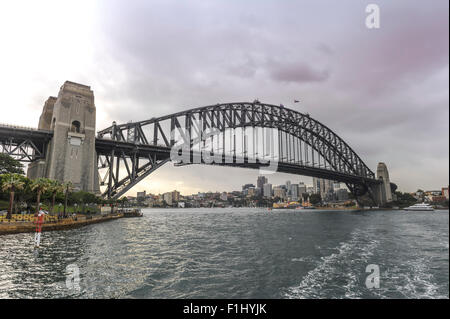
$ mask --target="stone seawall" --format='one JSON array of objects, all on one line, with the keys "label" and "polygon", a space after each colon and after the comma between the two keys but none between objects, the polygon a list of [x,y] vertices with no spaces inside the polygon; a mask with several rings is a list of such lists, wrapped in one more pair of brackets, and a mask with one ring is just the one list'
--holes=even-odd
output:
[{"label": "stone seawall", "polygon": [[[98,223],[114,220],[121,218],[123,218],[123,214],[118,214],[120,215],[100,217],[90,219],[72,220],[73,219],[59,221],[55,223],[44,223],[42,226],[42,231],[49,231],[70,229],[77,228],[88,225]],[[14,222],[12,223],[6,223],[0,224],[0,235],[20,233],[35,232],[36,228],[36,224],[31,222]]]}]

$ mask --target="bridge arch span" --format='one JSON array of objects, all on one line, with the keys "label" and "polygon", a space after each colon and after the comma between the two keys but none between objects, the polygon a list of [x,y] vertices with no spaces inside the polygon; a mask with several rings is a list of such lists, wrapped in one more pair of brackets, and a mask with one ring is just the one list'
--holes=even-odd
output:
[{"label": "bridge arch span", "polygon": [[[212,154],[221,156],[232,155],[233,161],[221,165],[260,168],[259,160],[276,159],[279,171],[316,177],[321,177],[344,182],[355,192],[364,193],[368,189],[367,185],[379,183],[374,174],[350,146],[328,127],[306,114],[281,106],[255,102],[225,103],[195,108],[143,121],[115,124],[99,132],[96,139],[100,168],[107,172],[101,180],[106,189],[102,194],[106,197],[119,197],[156,169],[170,160],[170,150],[177,144],[188,143],[192,152],[198,146],[205,145],[204,131],[213,128],[218,132],[208,145]],[[263,139],[268,130],[277,137],[273,138],[278,141],[276,149],[267,140],[262,142],[262,148],[271,149],[272,154],[261,154],[261,142],[258,137]],[[261,128],[263,133],[253,133]],[[253,156],[257,161],[251,161]]]}]

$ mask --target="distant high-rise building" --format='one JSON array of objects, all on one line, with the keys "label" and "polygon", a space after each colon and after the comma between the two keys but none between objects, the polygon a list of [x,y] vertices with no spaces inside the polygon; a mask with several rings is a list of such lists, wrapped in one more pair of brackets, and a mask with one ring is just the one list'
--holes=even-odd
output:
[{"label": "distant high-rise building", "polygon": [[299,200],[301,194],[299,192],[299,185],[297,184],[291,184],[290,187],[290,191],[289,196],[291,199],[291,200],[295,201]]},{"label": "distant high-rise building", "polygon": [[336,199],[339,201],[344,201],[349,199],[348,192],[347,190],[343,188],[339,188],[335,193],[336,195]]},{"label": "distant high-rise building", "polygon": [[257,194],[256,188],[254,187],[249,187],[247,190],[247,196],[252,197],[256,196]]},{"label": "distant high-rise building", "polygon": [[258,176],[257,181],[257,188],[260,189],[261,193],[263,192],[263,188],[264,184],[267,184],[268,180],[266,177],[261,175],[262,176]]},{"label": "distant high-rise building", "polygon": [[180,199],[180,193],[178,191],[174,190],[172,193],[172,195],[173,201],[174,201],[178,202]]},{"label": "distant high-rise building", "polygon": [[334,191],[333,190],[333,181],[325,179],[317,178],[313,178],[313,181],[314,193],[319,194],[321,195],[322,199],[324,199],[328,197],[333,195]]},{"label": "distant high-rise building", "polygon": [[175,190],[176,191],[168,192],[164,193],[163,195],[163,199],[168,205],[172,206],[174,203],[179,201],[180,194],[179,192]]},{"label": "distant high-rise building", "polygon": [[172,192],[166,192],[168,193],[164,193],[162,197],[163,197],[163,199],[167,204],[171,206],[172,204],[173,206],[173,201]]},{"label": "distant high-rise building", "polygon": [[248,194],[248,190],[249,188],[253,188],[256,186],[253,184],[244,184],[242,187],[242,194],[245,196],[249,195]]},{"label": "distant high-rise building", "polygon": [[298,185],[299,189],[298,192],[299,190],[299,195],[304,194],[302,193],[307,193],[307,189],[306,185],[302,182],[301,181]]},{"label": "distant high-rise building", "polygon": [[282,200],[286,199],[286,192],[285,185],[281,185],[273,188],[274,197],[277,197],[281,199]]},{"label": "distant high-rise building", "polygon": [[141,198],[145,198],[146,194],[146,191],[142,191],[144,192],[137,192],[136,198],[139,198],[137,199]]},{"label": "distant high-rise building", "polygon": [[313,192],[316,194],[320,194],[321,192],[322,179],[314,177],[313,178]]},{"label": "distant high-rise building", "polygon": [[287,180],[289,181],[286,181],[286,195],[288,195],[289,197],[290,193],[291,185],[291,181]]},{"label": "distant high-rise building", "polygon": [[268,183],[267,183],[263,185],[263,196],[267,198],[271,198],[272,196],[272,184]]}]

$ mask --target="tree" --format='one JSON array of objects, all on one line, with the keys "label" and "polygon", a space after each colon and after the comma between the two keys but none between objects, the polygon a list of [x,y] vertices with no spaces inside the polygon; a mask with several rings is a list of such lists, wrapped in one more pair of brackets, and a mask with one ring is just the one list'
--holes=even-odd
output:
[{"label": "tree", "polygon": [[417,199],[412,196],[412,195],[408,193],[403,193],[398,191],[394,193],[396,194],[397,200],[391,203],[393,204],[393,205],[401,207],[405,207],[410,206],[416,203],[417,201]]},{"label": "tree", "polygon": [[125,203],[129,202],[128,201],[128,198],[124,196],[125,197],[123,197],[120,199],[119,200],[120,204],[121,202],[122,209],[124,209]]},{"label": "tree", "polygon": [[312,205],[316,205],[322,202],[322,199],[320,194],[311,194],[310,198],[310,202]]},{"label": "tree", "polygon": [[64,184],[65,191],[64,194],[64,211],[63,216],[66,217],[67,217],[67,213],[66,212],[68,199],[69,193],[73,190],[73,186],[71,182],[70,181]]},{"label": "tree", "polygon": [[302,197],[304,202],[307,202],[309,197],[309,194],[307,193],[302,193]]},{"label": "tree", "polygon": [[0,152],[0,174],[5,174],[9,173],[16,174],[24,174],[23,167],[21,163],[10,156],[6,154],[1,154]]},{"label": "tree", "polygon": [[32,191],[36,191],[37,195],[37,202],[35,215],[36,217],[39,211],[39,210],[41,195],[48,190],[51,182],[49,179],[45,178],[37,178],[39,179],[35,179],[32,183],[31,188]]},{"label": "tree", "polygon": [[0,180],[2,190],[7,192],[9,191],[10,193],[9,208],[7,215],[7,219],[11,219],[13,210],[14,199],[15,193],[17,190],[22,190],[25,184],[25,180],[24,182],[25,177],[19,174],[3,174],[1,182]]},{"label": "tree", "polygon": [[60,193],[64,191],[64,185],[63,185],[59,182],[55,180],[50,180],[48,186],[48,190],[50,193],[52,197],[51,207],[50,211],[52,215],[53,214],[55,202],[55,199],[58,193]]}]

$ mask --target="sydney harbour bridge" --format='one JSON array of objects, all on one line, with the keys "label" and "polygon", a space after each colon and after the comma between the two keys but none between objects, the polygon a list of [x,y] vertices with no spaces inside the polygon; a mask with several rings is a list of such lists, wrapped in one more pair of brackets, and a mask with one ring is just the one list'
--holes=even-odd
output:
[{"label": "sydney harbour bridge", "polygon": [[351,192],[358,197],[368,194],[379,206],[391,201],[396,185],[390,182],[386,165],[379,162],[376,175],[349,145],[329,128],[310,116],[281,105],[271,105],[257,101],[249,102],[225,103],[199,107],[155,118],[119,124],[115,122],[109,127],[96,132],[96,111],[93,93],[89,86],[67,81],[61,87],[57,97],[50,97],[45,103],[37,129],[0,124],[0,153],[5,153],[23,162],[29,162],[27,175],[31,178],[46,177],[64,182],[71,181],[78,189],[99,193],[105,198],[118,198],[167,162],[174,162],[175,166],[200,164],[238,167],[288,173],[327,179],[345,183]]}]

